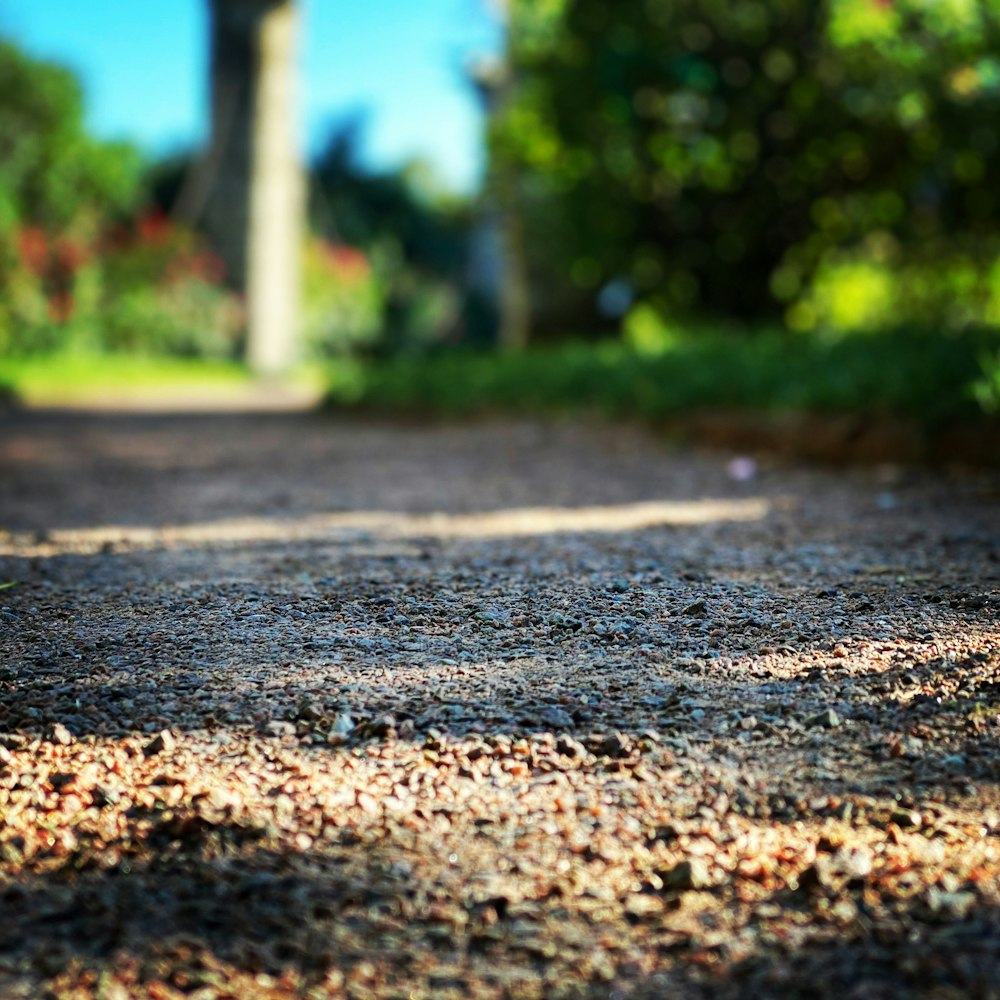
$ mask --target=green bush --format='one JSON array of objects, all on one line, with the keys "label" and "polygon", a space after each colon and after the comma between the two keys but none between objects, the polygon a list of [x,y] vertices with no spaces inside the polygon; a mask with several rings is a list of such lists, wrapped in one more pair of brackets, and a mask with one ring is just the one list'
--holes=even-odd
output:
[{"label": "green bush", "polygon": [[56,353],[117,351],[229,357],[234,351],[240,313],[234,299],[221,288],[221,268],[193,234],[172,226],[163,218],[150,214],[127,226],[121,220],[135,216],[141,169],[140,157],[132,147],[95,141],[85,131],[81,88],[71,72],[55,65],[29,58],[9,43],[0,42],[0,353],[25,356]]},{"label": "green bush", "polygon": [[17,230],[0,295],[0,352],[23,356],[64,352],[157,354],[224,358],[236,354],[241,310],[235,297],[223,289],[221,265],[193,233],[171,225],[166,219],[154,214],[140,219],[135,226],[121,227],[114,237],[84,243],[34,227]]},{"label": "green bush", "polygon": [[195,233],[173,224],[157,212],[142,217],[132,231],[120,232],[116,241],[101,258],[100,290],[94,298],[94,311],[87,319],[94,330],[94,347],[104,351],[214,358],[235,357],[241,322],[241,309],[236,297],[223,288],[223,263],[211,253]]},{"label": "green bush", "polygon": [[320,238],[312,238],[307,243],[304,255],[302,335],[304,349],[308,355],[319,358],[342,357],[372,344],[380,334],[383,305],[380,285],[368,258],[361,252],[351,247],[335,246]]},{"label": "green bush", "polygon": [[570,342],[513,355],[449,352],[419,360],[400,359],[353,367],[330,380],[330,405],[461,415],[488,412],[555,413],[595,412],[611,417],[654,421],[700,409],[748,410],[773,413],[807,411],[908,415],[928,425],[977,413],[976,392],[982,402],[994,397],[972,388],[982,371],[979,360],[986,351],[1000,355],[1000,331],[972,328],[959,336],[905,329],[864,338],[793,334],[778,329],[747,336],[709,330],[668,337],[658,350],[638,349],[620,341]]},{"label": "green bush", "polygon": [[974,396],[984,411],[993,414],[1000,414],[1000,349],[992,354],[984,354],[981,364],[983,376],[974,383],[972,388]]},{"label": "green bush", "polygon": [[540,325],[564,329],[568,321],[549,307],[570,297],[586,302],[596,326],[598,291],[616,281],[667,315],[688,318],[709,315],[753,323],[789,321],[796,328],[883,329],[902,322],[955,330],[968,323],[996,321],[1000,254],[1000,5],[972,0],[930,4],[924,0],[572,0],[512,0],[510,7],[510,92],[492,128],[491,152],[497,176],[515,177]]}]

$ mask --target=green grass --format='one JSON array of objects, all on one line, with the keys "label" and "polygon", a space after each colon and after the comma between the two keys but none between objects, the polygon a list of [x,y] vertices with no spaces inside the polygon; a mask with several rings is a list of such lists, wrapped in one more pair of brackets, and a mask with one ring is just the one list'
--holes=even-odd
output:
[{"label": "green grass", "polygon": [[[191,393],[201,395],[234,393],[250,389],[254,383],[254,377],[244,365],[236,362],[205,359],[120,355],[42,355],[28,357],[0,358],[0,385],[8,386],[18,399],[28,405],[68,405],[136,397],[153,393],[164,396]],[[297,380],[308,380],[317,378],[317,371],[304,369],[293,377]]]},{"label": "green grass", "polygon": [[332,375],[328,397],[330,405],[451,415],[491,412],[558,413],[588,411],[608,416],[656,420],[696,410],[721,409],[772,413],[812,411],[906,415],[928,425],[980,413],[972,386],[984,375],[981,359],[1000,347],[1000,331],[978,331],[952,337],[904,330],[886,334],[840,338],[794,335],[779,331],[740,336],[710,332],[678,338],[655,353],[641,353],[618,341],[569,343],[532,349],[518,356],[453,352],[420,359],[403,359],[338,368]]}]

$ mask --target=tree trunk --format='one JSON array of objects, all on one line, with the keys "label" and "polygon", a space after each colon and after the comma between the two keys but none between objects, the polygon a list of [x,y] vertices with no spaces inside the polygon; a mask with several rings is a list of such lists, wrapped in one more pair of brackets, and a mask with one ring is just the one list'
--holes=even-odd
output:
[{"label": "tree trunk", "polygon": [[211,58],[212,135],[205,163],[205,226],[225,263],[230,284],[246,297],[246,357],[252,369],[260,375],[279,375],[295,361],[298,318],[302,221],[304,205],[303,184],[296,131],[295,66],[297,7],[295,0],[211,0]]},{"label": "tree trunk", "polygon": [[[530,340],[532,312],[522,209],[516,168],[494,157],[490,165],[486,182],[486,212],[482,223],[490,228],[500,249],[499,287],[497,292],[498,322],[497,342],[502,351],[514,353],[524,350]],[[504,113],[513,85],[509,60],[484,60],[472,68],[472,79],[483,102],[488,122]]]},{"label": "tree trunk", "polygon": [[[498,180],[504,271],[500,297],[500,319],[498,339],[501,349],[507,352],[521,352],[528,346],[531,323],[531,305],[521,208],[517,192],[517,182],[513,176],[505,176]],[[510,171],[505,167],[501,167],[500,171]]]}]

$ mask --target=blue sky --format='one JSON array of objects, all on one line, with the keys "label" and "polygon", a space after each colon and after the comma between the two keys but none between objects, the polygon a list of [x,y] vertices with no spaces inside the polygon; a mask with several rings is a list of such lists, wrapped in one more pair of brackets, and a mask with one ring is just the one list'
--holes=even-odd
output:
[{"label": "blue sky", "polygon": [[[487,0],[302,0],[304,29],[301,47],[302,134],[308,148],[315,149],[336,121],[364,108],[369,113],[365,157],[375,167],[391,166],[415,155],[430,161],[443,181],[455,189],[471,189],[480,171],[480,119],[475,99],[463,78],[464,67],[475,55],[497,51],[501,34]],[[194,146],[204,137],[206,126],[207,0],[0,0],[0,32],[34,54],[63,62],[78,72],[84,82],[90,127],[102,137],[131,139],[153,154]]]}]

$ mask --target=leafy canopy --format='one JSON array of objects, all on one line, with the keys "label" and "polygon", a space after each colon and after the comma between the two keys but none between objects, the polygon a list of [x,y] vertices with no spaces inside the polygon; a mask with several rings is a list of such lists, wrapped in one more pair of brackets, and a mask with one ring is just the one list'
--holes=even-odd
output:
[{"label": "leafy canopy", "polygon": [[1000,206],[1000,5],[993,0],[755,0],[573,0],[511,0],[512,93],[492,132],[494,160],[517,171],[532,272],[539,289],[572,288],[592,302],[602,285],[617,279],[673,316],[709,312],[742,319],[788,318],[808,328],[845,287],[854,302],[845,317],[859,321],[916,303],[927,321],[958,321],[1000,313],[999,275],[989,271],[1000,255],[997,220]]},{"label": "leafy canopy", "polygon": [[57,65],[27,56],[10,43],[0,41],[0,231],[15,225],[35,225],[51,230],[64,230],[72,226],[93,226],[100,217],[125,211],[132,205],[138,188],[141,165],[139,154],[126,144],[102,142],[86,134],[81,87],[71,72]]}]

